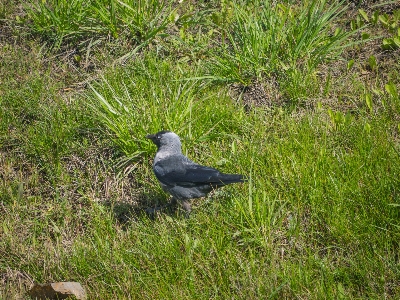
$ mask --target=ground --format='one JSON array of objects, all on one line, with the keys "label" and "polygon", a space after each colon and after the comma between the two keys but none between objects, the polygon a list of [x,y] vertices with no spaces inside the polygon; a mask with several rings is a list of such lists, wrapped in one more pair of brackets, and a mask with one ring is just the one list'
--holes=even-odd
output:
[{"label": "ground", "polygon": [[[34,282],[77,281],[86,287],[90,299],[205,299],[209,298],[280,299],[398,299],[400,295],[399,243],[400,239],[400,59],[399,40],[400,6],[396,3],[348,1],[338,4],[333,1],[251,1],[244,5],[239,1],[144,1],[139,3],[115,1],[33,1],[28,4],[6,0],[0,6],[0,299],[27,299],[26,291]],[[152,171],[152,162],[156,149],[144,136],[164,129],[176,132],[181,136],[185,155],[199,163],[215,167],[226,173],[239,173],[248,176],[249,182],[225,187],[205,199],[195,199],[193,213],[188,220],[179,210],[164,211],[154,218],[147,216],[145,209],[169,202],[169,197],[160,188]]]}]

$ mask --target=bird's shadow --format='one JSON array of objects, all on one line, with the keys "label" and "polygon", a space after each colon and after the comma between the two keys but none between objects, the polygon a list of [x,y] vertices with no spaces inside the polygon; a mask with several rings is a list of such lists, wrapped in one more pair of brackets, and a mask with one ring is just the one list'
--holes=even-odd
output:
[{"label": "bird's shadow", "polygon": [[124,229],[130,222],[134,222],[143,219],[157,220],[163,214],[173,217],[179,216],[182,213],[179,205],[166,196],[156,192],[142,192],[135,196],[135,201],[111,201],[104,204],[108,206],[113,213],[116,220]]},{"label": "bird's shadow", "polygon": [[[126,229],[130,223],[139,221],[145,219],[153,221],[156,221],[165,216],[176,218],[188,218],[194,214],[184,210],[180,204],[175,202],[165,194],[154,191],[149,192],[140,192],[140,194],[135,195],[134,200],[130,201],[119,201],[117,200],[111,201],[105,204],[113,213],[116,221],[120,224],[123,229]],[[197,199],[193,199],[192,203],[198,208],[205,205],[208,206],[213,202],[222,196],[226,196],[227,192],[219,190],[218,191],[214,191],[206,197]]]}]

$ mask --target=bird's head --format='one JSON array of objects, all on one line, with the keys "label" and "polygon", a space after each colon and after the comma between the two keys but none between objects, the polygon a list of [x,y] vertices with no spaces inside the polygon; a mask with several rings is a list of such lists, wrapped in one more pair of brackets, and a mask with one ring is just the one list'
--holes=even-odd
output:
[{"label": "bird's head", "polygon": [[181,144],[179,136],[173,132],[169,131],[160,131],[159,133],[146,135],[146,138],[150,139],[158,148],[158,149],[164,146],[168,148],[179,148],[179,152],[180,150]]}]

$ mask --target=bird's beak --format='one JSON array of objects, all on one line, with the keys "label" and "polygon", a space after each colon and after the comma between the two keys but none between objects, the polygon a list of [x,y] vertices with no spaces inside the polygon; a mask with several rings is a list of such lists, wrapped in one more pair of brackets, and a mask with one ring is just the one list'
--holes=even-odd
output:
[{"label": "bird's beak", "polygon": [[150,134],[145,136],[147,139],[154,140],[155,139],[155,135],[154,134]]}]

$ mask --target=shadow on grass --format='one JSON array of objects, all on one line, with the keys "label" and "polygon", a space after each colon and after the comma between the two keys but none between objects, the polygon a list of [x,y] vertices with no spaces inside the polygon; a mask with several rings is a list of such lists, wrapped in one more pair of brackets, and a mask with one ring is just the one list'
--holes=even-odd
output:
[{"label": "shadow on grass", "polygon": [[162,215],[166,215],[172,217],[180,216],[180,205],[176,203],[172,203],[170,199],[155,192],[143,192],[136,196],[136,202],[132,203],[120,201],[110,202],[105,203],[105,206],[111,210],[116,220],[125,228],[127,227],[130,222],[139,220],[145,218],[155,221]]}]

